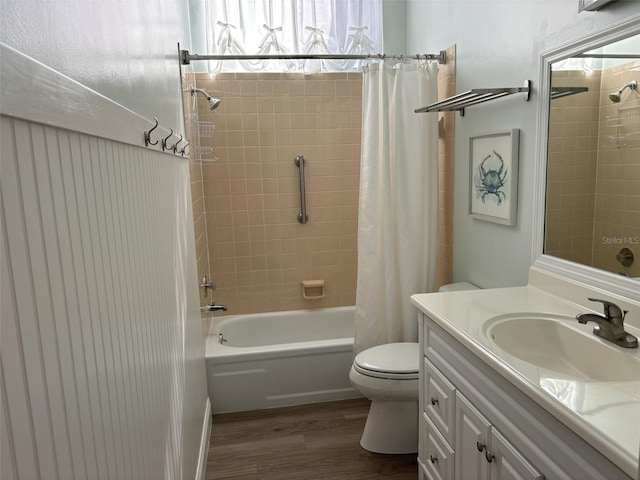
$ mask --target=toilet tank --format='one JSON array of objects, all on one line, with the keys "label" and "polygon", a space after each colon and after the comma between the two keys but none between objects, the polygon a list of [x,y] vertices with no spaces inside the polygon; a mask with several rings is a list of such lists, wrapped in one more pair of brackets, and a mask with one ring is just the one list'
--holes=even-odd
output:
[{"label": "toilet tank", "polygon": [[448,284],[440,287],[439,292],[464,291],[467,290],[474,290],[480,288],[468,282],[459,282],[457,283]]}]

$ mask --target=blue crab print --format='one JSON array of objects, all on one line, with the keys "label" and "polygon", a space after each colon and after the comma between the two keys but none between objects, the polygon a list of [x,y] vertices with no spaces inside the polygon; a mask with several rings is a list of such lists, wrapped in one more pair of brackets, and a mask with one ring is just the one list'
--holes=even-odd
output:
[{"label": "blue crab print", "polygon": [[476,191],[479,198],[485,203],[488,196],[495,196],[497,205],[501,205],[506,198],[506,194],[502,189],[505,185],[508,168],[505,169],[503,157],[493,149],[493,152],[500,162],[499,169],[485,169],[485,165],[488,159],[491,158],[491,154],[487,155],[482,161],[478,169],[478,174],[476,178]]}]

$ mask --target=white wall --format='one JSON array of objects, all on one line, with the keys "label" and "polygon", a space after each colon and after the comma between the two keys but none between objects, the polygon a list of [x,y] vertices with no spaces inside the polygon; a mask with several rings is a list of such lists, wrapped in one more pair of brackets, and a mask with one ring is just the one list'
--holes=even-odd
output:
[{"label": "white wall", "polygon": [[183,132],[178,55],[178,41],[184,49],[189,47],[189,21],[187,0],[164,0],[160,1],[138,0],[99,0],[95,1],[67,0],[46,1],[26,0],[3,0],[0,5],[0,41],[22,52],[147,118],[157,117],[162,125]]},{"label": "white wall", "polygon": [[161,152],[158,146],[145,148],[141,138],[149,117],[156,115],[165,127],[183,125],[177,42],[188,43],[187,1],[24,1],[2,1],[0,39],[18,52],[0,44],[0,111],[2,118],[0,213],[2,217],[1,259],[2,323],[0,374],[0,465],[2,478],[195,479],[200,465],[203,427],[208,424],[206,381],[198,293],[188,160]]},{"label": "white wall", "polygon": [[[535,160],[537,85],[540,52],[614,23],[640,11],[640,3],[633,0],[621,0],[598,12],[577,13],[577,0],[475,0],[407,0],[407,51],[436,51],[457,44],[456,85],[457,93],[477,88],[522,86],[525,79],[533,80],[533,94],[529,102],[524,102],[519,95],[468,108],[463,118],[456,113],[454,243],[454,277],[456,281],[467,280],[485,288],[526,284],[531,255],[533,208],[533,177]],[[472,219],[468,214],[468,178],[469,137],[520,128],[520,159],[518,221],[516,227],[507,227]]]}]

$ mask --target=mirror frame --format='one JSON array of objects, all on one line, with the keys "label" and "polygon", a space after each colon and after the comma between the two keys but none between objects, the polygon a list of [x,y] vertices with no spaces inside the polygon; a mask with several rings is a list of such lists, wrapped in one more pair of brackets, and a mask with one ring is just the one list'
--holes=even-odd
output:
[{"label": "mirror frame", "polygon": [[592,267],[544,254],[544,240],[546,209],[546,189],[549,115],[550,111],[550,98],[551,64],[575,55],[640,33],[640,15],[635,15],[622,22],[613,24],[595,33],[546,50],[541,53],[538,104],[537,135],[534,177],[534,198],[532,242],[532,266],[580,283],[634,300],[640,301],[640,281]]}]

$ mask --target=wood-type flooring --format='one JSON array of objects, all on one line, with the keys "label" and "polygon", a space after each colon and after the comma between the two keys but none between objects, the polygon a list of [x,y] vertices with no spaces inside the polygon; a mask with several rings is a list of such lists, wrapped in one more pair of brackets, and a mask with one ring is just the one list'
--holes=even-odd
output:
[{"label": "wood-type flooring", "polygon": [[375,479],[398,480],[414,480],[418,479],[416,454],[404,455],[381,455],[368,452],[360,447],[359,442],[370,404],[367,398],[247,412],[214,415],[207,465],[206,480],[369,480]]}]

